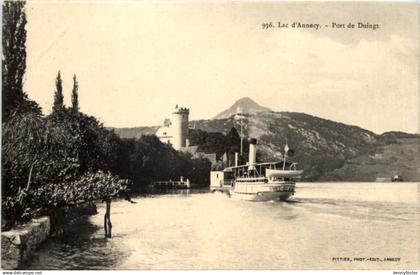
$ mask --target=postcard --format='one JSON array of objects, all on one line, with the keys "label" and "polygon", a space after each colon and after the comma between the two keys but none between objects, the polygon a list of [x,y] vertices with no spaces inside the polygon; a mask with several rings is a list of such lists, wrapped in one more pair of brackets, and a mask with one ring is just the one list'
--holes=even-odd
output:
[{"label": "postcard", "polygon": [[149,1],[28,1],[3,1],[2,56],[2,268],[9,271],[76,270],[312,270],[382,270],[402,274],[417,274],[419,267],[419,184],[420,180],[419,5],[413,2]]}]

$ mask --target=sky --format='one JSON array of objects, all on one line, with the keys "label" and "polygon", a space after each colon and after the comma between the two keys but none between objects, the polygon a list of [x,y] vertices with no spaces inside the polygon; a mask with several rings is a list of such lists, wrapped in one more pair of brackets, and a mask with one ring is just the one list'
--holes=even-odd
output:
[{"label": "sky", "polygon": [[[190,108],[190,119],[209,119],[231,106],[238,98],[249,97],[258,103],[275,111],[301,112],[367,129],[377,133],[394,130],[416,133],[420,130],[418,5],[414,3],[352,3],[348,2],[334,3],[299,2],[295,3],[216,2],[88,1],[38,1],[27,3],[27,70],[24,87],[30,98],[38,102],[46,115],[51,112],[57,72],[61,70],[66,105],[70,105],[73,73],[77,75],[79,86],[79,102],[81,111],[96,116],[108,127],[127,127],[160,125],[170,114],[176,104]],[[322,24],[319,30],[290,28],[293,22]],[[276,26],[280,22],[289,24],[289,28],[263,29],[261,24],[271,22]],[[332,28],[332,22],[339,24],[356,23],[356,28]],[[378,29],[357,28],[358,22],[380,25]]]}]

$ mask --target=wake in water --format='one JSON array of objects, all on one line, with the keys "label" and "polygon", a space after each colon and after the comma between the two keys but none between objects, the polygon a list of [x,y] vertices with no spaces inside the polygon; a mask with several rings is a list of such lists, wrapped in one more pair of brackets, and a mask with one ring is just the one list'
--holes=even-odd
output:
[{"label": "wake in water", "polygon": [[[286,202],[275,201],[261,202],[235,201],[223,194],[200,193],[155,195],[133,198],[138,204],[130,204],[125,201],[112,202],[113,239],[103,239],[103,214],[105,210],[103,204],[98,207],[99,214],[91,217],[67,237],[50,241],[43,247],[30,268],[41,269],[212,269],[317,269],[327,268],[344,269],[383,269],[414,268],[419,265],[417,255],[412,251],[418,251],[418,232],[416,227],[418,208],[417,201],[412,198],[418,196],[416,184],[406,185],[407,191],[396,193],[396,185],[347,183],[343,184],[300,184],[295,196]],[[333,257],[401,257],[401,262],[332,262]]]}]

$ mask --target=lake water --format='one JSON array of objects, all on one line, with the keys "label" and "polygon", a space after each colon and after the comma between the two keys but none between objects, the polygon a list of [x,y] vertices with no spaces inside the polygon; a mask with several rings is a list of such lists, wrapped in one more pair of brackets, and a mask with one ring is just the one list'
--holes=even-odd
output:
[{"label": "lake water", "polygon": [[[40,250],[29,269],[416,269],[420,268],[419,249],[419,183],[298,183],[295,196],[288,202],[253,202],[232,200],[222,194],[200,193],[166,194],[134,198],[137,204],[131,204],[125,200],[112,202],[111,217],[113,225],[113,239],[105,239],[103,235],[103,224],[104,204],[98,205],[98,214],[75,226],[68,235],[63,238],[48,241]],[[385,258],[400,258],[393,261],[385,261]],[[354,258],[366,258],[359,261]]]}]

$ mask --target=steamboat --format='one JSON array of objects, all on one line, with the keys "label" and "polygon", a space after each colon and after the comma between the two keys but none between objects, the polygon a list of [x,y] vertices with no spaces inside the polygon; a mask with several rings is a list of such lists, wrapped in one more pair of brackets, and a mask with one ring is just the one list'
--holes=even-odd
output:
[{"label": "steamboat", "polygon": [[168,181],[154,181],[151,185],[150,183],[149,188],[154,189],[189,189],[191,188],[190,179],[184,180],[184,177],[181,176],[179,181],[174,181],[170,180]]},{"label": "steamboat", "polygon": [[256,163],[257,140],[252,138],[249,141],[249,162],[245,165],[238,165],[238,158],[235,156],[235,166],[227,167],[221,171],[211,171],[210,180],[210,190],[213,192],[222,192],[226,193],[233,198],[256,201],[279,200],[286,200],[295,194],[295,187],[296,179],[302,175],[303,171],[297,169],[297,163],[291,163],[286,161],[287,154],[289,150],[287,144],[285,147],[285,155],[283,161],[276,162]]}]

